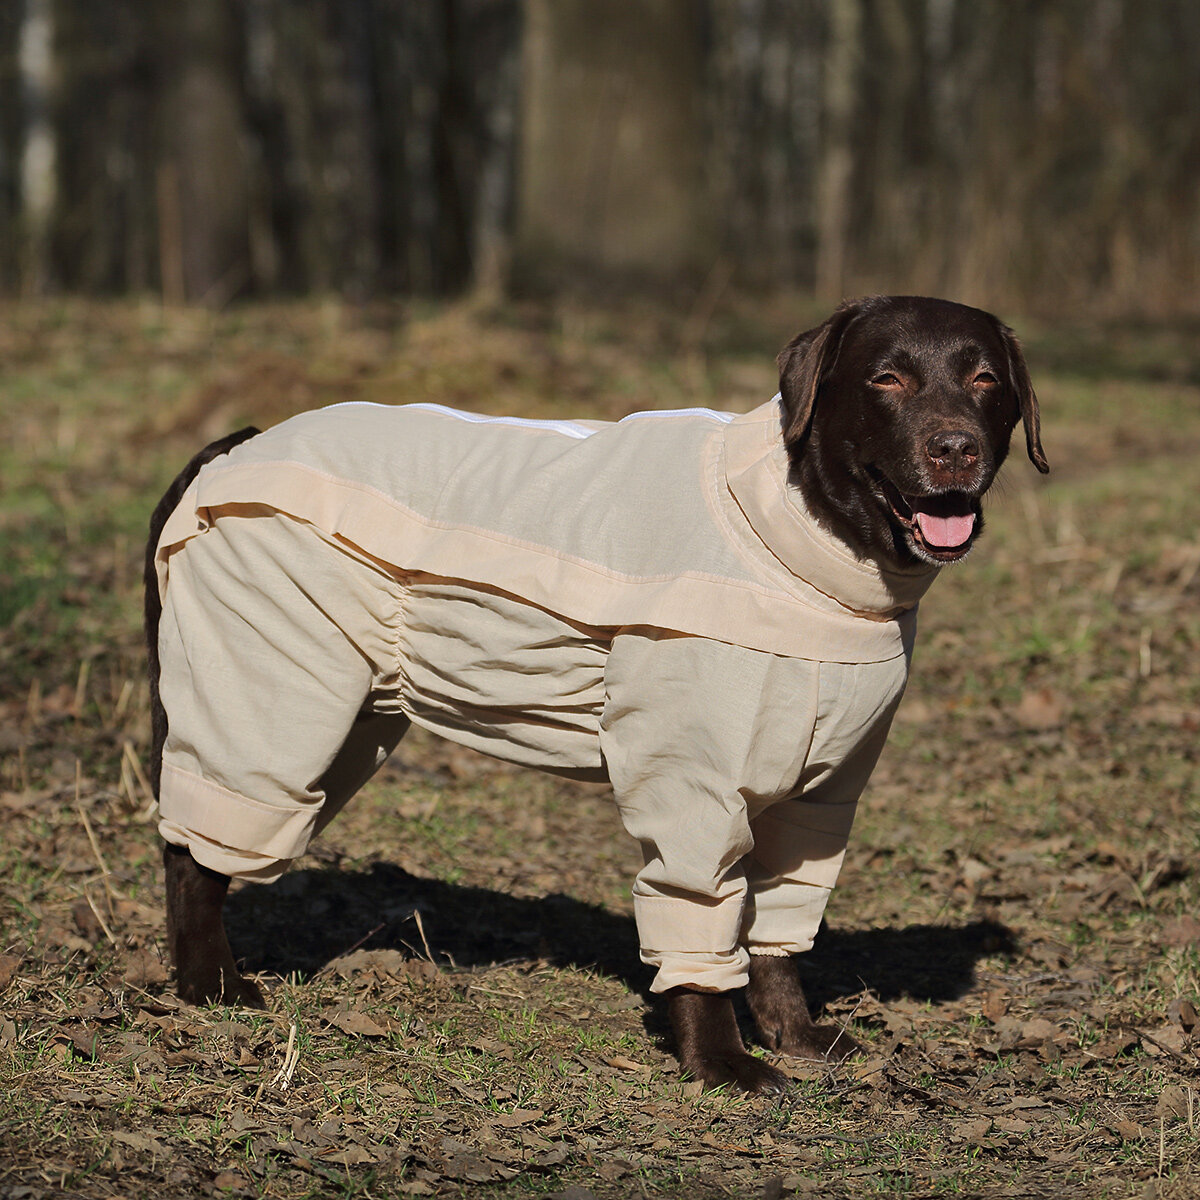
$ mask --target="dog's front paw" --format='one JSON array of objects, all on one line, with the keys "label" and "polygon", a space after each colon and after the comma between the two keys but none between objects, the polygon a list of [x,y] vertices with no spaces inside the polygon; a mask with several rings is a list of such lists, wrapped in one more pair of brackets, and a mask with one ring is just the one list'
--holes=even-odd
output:
[{"label": "dog's front paw", "polygon": [[730,1087],[753,1093],[782,1093],[789,1085],[788,1076],[747,1052],[738,1029],[731,997],[728,993],[702,993],[679,987],[668,992],[668,1011],[675,1036],[680,1064],[684,1074],[701,1082],[706,1089]]},{"label": "dog's front paw", "polygon": [[747,999],[763,1044],[769,1049],[788,1056],[807,1060],[839,1062],[863,1050],[861,1045],[840,1027],[832,1024],[817,1024],[812,1021],[794,964],[788,957],[756,956],[751,958]]},{"label": "dog's front paw", "polygon": [[770,1094],[782,1094],[790,1085],[790,1080],[784,1073],[746,1052],[729,1052],[696,1056],[680,1063],[685,1076],[701,1082],[705,1089],[710,1090],[722,1087],[730,1087],[751,1093]]},{"label": "dog's front paw", "polygon": [[799,1059],[832,1062],[840,1062],[863,1051],[862,1045],[839,1026],[831,1024],[817,1024],[809,1022],[807,1026],[780,1033],[773,1048],[779,1053]]}]

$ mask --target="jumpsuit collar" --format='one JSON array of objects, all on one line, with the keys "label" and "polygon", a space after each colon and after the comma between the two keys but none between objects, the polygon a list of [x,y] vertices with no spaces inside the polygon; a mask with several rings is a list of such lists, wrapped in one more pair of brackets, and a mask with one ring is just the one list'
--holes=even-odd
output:
[{"label": "jumpsuit collar", "polygon": [[901,569],[877,559],[858,557],[847,544],[826,529],[806,505],[800,492],[787,482],[789,465],[782,434],[778,394],[772,401],[732,420],[725,427],[725,481],[735,505],[755,537],[790,573],[837,602],[855,615],[874,620],[890,620],[915,607],[941,568],[930,564]]}]

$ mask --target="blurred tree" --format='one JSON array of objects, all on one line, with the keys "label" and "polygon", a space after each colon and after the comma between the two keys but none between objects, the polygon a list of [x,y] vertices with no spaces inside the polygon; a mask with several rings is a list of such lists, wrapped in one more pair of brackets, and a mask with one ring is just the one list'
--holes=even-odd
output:
[{"label": "blurred tree", "polygon": [[379,135],[373,54],[373,5],[367,0],[296,4],[286,0],[250,0],[248,7],[249,87],[260,152],[256,183],[261,192],[255,212],[255,261],[261,286],[343,292],[356,298],[377,289],[381,267],[381,186],[377,148]]},{"label": "blurred tree", "polygon": [[1200,308],[1200,11],[1194,0],[486,0],[104,0],[0,0],[0,290],[162,291],[169,300],[218,304],[242,293],[441,294],[475,288],[496,297],[510,272],[518,284],[668,283],[707,275],[706,302],[726,282],[808,289],[829,300],[868,290],[941,292],[999,308],[1072,305],[1157,315]]},{"label": "blurred tree", "polygon": [[245,140],[241,6],[234,0],[189,0],[183,5],[165,5],[155,10],[162,92],[159,112],[163,154],[158,179],[160,254],[164,296],[173,302],[192,301],[220,305],[247,288],[251,282],[248,211],[249,192]]},{"label": "blurred tree", "polygon": [[521,283],[561,284],[571,280],[588,284],[619,277],[663,282],[696,275],[713,261],[711,209],[704,171],[702,6],[691,0],[641,0],[637,3],[605,4],[590,0],[526,0],[523,73],[522,141],[518,172],[516,271]]},{"label": "blurred tree", "polygon": [[712,33],[706,81],[706,115],[711,134],[709,167],[714,183],[712,207],[719,217],[724,253],[736,264],[739,281],[759,285],[792,285],[810,272],[815,248],[815,195],[813,176],[821,134],[821,88],[825,0],[743,0],[712,5]]},{"label": "blurred tree", "polygon": [[53,94],[55,81],[54,16],[51,0],[25,0],[21,23],[18,62],[21,82],[22,144],[19,175],[20,183],[21,243],[20,268],[22,292],[35,296],[47,291],[52,279],[51,254],[52,221],[57,203],[57,144],[52,117]]},{"label": "blurred tree", "polygon": [[[157,262],[158,189],[156,179],[160,142],[153,110],[158,93],[152,28],[144,18],[144,0],[112,0],[102,5],[54,0],[57,56],[60,66],[54,109],[58,157],[60,203],[54,223],[54,273],[62,286],[90,291],[148,290],[162,284]],[[174,298],[182,299],[181,283]]]},{"label": "blurred tree", "polygon": [[817,168],[816,203],[816,291],[823,300],[837,302],[845,291],[851,224],[851,187],[855,161],[854,149],[855,119],[861,76],[862,13],[859,0],[828,0],[829,30],[824,65],[823,98],[824,126]]}]

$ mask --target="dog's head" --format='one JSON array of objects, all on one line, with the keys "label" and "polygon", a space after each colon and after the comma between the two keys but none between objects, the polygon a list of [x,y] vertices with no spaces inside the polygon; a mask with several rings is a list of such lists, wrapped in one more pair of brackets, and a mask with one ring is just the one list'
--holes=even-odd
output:
[{"label": "dog's head", "polygon": [[790,480],[820,520],[862,555],[883,555],[902,565],[953,562],[964,558],[982,529],[981,499],[1008,453],[1012,430],[1023,420],[1029,457],[1041,473],[1049,470],[1041,445],[1039,409],[1023,355],[1012,331],[989,313],[947,301],[920,297],[880,296],[843,304],[825,323],[796,337],[779,355],[784,437],[790,460]]}]

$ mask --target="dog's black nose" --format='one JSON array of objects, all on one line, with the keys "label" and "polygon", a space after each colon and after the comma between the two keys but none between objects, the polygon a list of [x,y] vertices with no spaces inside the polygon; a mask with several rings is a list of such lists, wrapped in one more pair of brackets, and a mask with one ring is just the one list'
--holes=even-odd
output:
[{"label": "dog's black nose", "polygon": [[979,454],[979,441],[975,434],[962,430],[941,430],[931,436],[926,443],[926,452],[935,465],[955,469],[973,465]]}]

